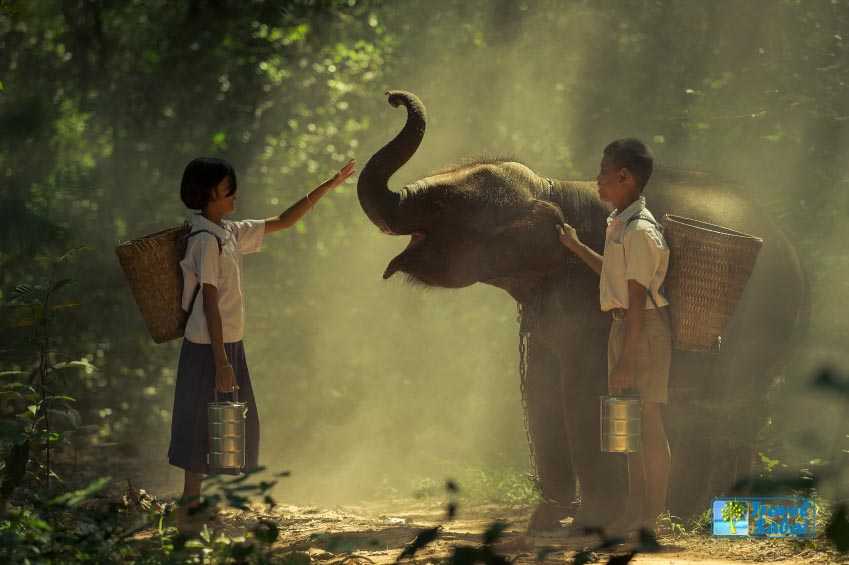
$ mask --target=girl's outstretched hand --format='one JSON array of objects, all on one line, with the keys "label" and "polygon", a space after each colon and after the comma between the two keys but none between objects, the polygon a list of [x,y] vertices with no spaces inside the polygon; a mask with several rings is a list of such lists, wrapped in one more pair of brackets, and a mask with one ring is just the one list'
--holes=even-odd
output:
[{"label": "girl's outstretched hand", "polygon": [[339,172],[337,172],[331,180],[332,187],[335,187],[341,184],[349,177],[356,172],[355,169],[356,162],[354,159],[350,159]]}]

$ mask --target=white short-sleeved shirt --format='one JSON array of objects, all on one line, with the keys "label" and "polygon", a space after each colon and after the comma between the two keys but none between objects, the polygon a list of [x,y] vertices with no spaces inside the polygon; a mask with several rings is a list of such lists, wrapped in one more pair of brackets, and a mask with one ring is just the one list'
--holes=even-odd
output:
[{"label": "white short-sleeved shirt", "polygon": [[[197,285],[209,284],[217,287],[218,303],[222,323],[223,341],[229,343],[241,341],[244,333],[244,295],[241,282],[241,255],[260,251],[265,231],[265,220],[222,221],[223,227],[197,213],[188,218],[193,231],[207,230],[213,234],[202,233],[189,238],[184,259],[180,263],[183,279],[182,309],[188,312]],[[187,322],[184,337],[192,342],[206,344],[211,343],[203,306],[202,286],[194,302]],[[221,240],[221,254],[217,242],[216,237]]]},{"label": "white short-sleeved shirt", "polygon": [[[649,290],[659,308],[669,304],[659,290],[666,276],[669,259],[669,249],[661,230],[652,222],[656,221],[647,208],[645,198],[641,197],[621,212],[615,210],[608,218],[600,284],[600,304],[602,312],[618,308],[627,309],[629,304],[628,286],[627,281],[631,278]],[[655,309],[655,303],[647,296],[645,309]],[[642,218],[628,223],[638,213]]]}]

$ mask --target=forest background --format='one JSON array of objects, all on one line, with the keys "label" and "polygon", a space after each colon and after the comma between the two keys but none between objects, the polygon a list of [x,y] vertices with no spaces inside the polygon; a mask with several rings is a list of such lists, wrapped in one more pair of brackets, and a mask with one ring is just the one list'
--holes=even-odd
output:
[{"label": "forest background", "polygon": [[[809,377],[820,366],[848,366],[849,232],[845,218],[849,205],[849,3],[845,0],[443,1],[193,1],[0,0],[0,371],[31,370],[35,365],[31,310],[13,304],[15,286],[68,277],[73,282],[61,289],[62,303],[78,304],[55,311],[52,361],[80,361],[78,375],[62,384],[107,462],[130,459],[155,484],[176,490],[181,476],[165,462],[179,342],[155,346],[146,331],[114,254],[116,243],[180,223],[189,214],[178,198],[184,164],[198,155],[216,155],[232,161],[239,176],[238,219],[274,216],[353,157],[362,164],[403,125],[404,113],[386,105],[385,89],[406,89],[419,95],[429,110],[428,132],[415,158],[390,181],[396,187],[465,157],[514,156],[547,177],[594,179],[602,147],[614,137],[637,136],[649,143],[662,165],[702,170],[732,181],[784,228],[800,252],[812,293],[811,316],[784,373],[765,393],[772,404],[759,449],[766,468],[798,469],[823,462],[822,455],[799,447],[793,439],[807,431],[843,441],[846,431],[839,405],[806,390]],[[386,264],[407,242],[380,234],[364,217],[351,182],[327,197],[294,229],[268,237],[262,253],[246,258],[247,329],[245,342],[262,424],[262,464],[292,471],[278,499],[335,502],[370,497],[405,495],[450,476],[493,483],[495,491],[516,488],[529,468],[519,391],[516,306],[504,292],[480,285],[456,291],[426,290],[379,278]],[[47,259],[83,244],[86,249],[57,264]]]}]

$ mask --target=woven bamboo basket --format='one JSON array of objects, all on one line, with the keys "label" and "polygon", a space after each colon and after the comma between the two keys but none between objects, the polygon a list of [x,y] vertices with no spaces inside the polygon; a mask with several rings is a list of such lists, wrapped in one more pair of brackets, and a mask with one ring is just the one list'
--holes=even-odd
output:
[{"label": "woven bamboo basket", "polygon": [[179,264],[185,254],[187,239],[190,229],[190,224],[183,224],[119,244],[116,248],[116,253],[130,287],[132,293],[151,336],[156,343],[163,343],[183,336],[188,314],[182,310],[181,303],[183,286],[182,273]]},{"label": "woven bamboo basket", "polygon": [[705,352],[719,352],[722,336],[748,281],[763,243],[762,239],[724,227],[689,218],[667,214],[663,219],[665,237],[670,249],[670,260],[666,286],[669,295],[673,345],[678,350]]}]

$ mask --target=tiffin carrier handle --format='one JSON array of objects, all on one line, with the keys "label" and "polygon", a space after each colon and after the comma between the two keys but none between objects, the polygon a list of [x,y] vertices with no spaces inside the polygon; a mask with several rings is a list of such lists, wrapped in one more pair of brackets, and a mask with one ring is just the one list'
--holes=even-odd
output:
[{"label": "tiffin carrier handle", "polygon": [[[233,400],[234,402],[238,402],[238,392],[239,386],[235,386],[232,392],[233,396]],[[217,387],[214,386],[214,402],[218,403],[218,391]]]}]

